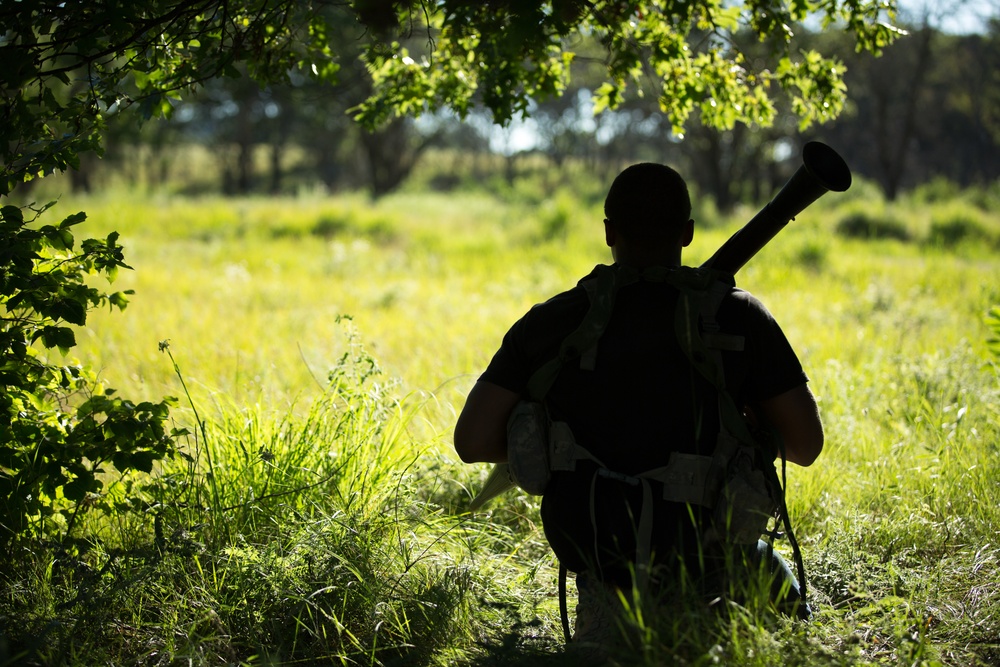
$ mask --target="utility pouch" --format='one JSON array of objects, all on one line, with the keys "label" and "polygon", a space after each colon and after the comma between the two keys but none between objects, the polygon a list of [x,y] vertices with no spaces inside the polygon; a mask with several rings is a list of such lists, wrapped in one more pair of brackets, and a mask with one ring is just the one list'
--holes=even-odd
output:
[{"label": "utility pouch", "polygon": [[576,470],[576,461],[580,456],[574,436],[567,422],[559,422],[553,421],[549,427],[550,467],[552,471],[566,471],[571,472]]},{"label": "utility pouch", "polygon": [[[725,481],[714,511],[714,521],[717,530],[727,542],[734,544],[755,544],[765,532],[771,519],[777,515],[778,507],[775,490],[771,488],[767,478],[755,459],[755,447],[741,446],[736,450],[727,467]],[[768,461],[762,465],[771,465]]]},{"label": "utility pouch", "polygon": [[672,452],[666,467],[657,470],[655,479],[663,482],[663,499],[669,501],[711,507],[719,488],[717,475],[713,480],[713,461],[711,457]]},{"label": "utility pouch", "polygon": [[548,433],[549,429],[549,419],[544,405],[536,401],[520,401],[515,407],[508,421],[507,429],[508,463],[511,481],[526,492],[533,495],[543,495],[550,477]]}]

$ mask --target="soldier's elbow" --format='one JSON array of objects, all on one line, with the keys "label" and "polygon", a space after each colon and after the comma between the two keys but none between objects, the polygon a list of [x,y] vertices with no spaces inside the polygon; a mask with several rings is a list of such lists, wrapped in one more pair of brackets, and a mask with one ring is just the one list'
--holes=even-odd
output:
[{"label": "soldier's elbow", "polygon": [[792,462],[804,467],[808,467],[814,463],[822,452],[825,442],[824,432],[820,426],[819,428],[793,441],[792,446],[787,447],[787,459]]},{"label": "soldier's elbow", "polygon": [[461,460],[465,463],[472,463],[476,462],[475,448],[473,444],[474,440],[470,436],[467,428],[463,428],[463,422],[460,420],[455,429],[453,437],[453,442],[455,450]]},{"label": "soldier's elbow", "polygon": [[460,446],[456,441],[456,452],[463,463],[469,464],[479,462],[479,460],[471,449]]}]

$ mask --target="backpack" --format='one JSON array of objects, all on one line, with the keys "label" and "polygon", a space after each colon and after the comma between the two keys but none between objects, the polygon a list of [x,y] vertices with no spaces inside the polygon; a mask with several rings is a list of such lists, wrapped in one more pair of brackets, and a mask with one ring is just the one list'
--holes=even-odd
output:
[{"label": "backpack", "polygon": [[[731,544],[756,544],[762,535],[776,535],[766,529],[773,518],[783,521],[794,553],[803,599],[805,595],[805,573],[798,547],[789,523],[783,488],[772,461],[781,455],[784,478],[784,453],[779,437],[765,438],[751,433],[740,409],[726,389],[722,351],[743,351],[743,337],[721,331],[716,319],[717,309],[736,284],[732,276],[704,267],[653,267],[641,270],[618,265],[601,265],[579,283],[588,293],[589,309],[577,328],[562,341],[557,355],[539,368],[528,381],[528,400],[519,402],[508,421],[508,464],[495,468],[483,491],[473,502],[473,510],[497,493],[514,484],[534,495],[543,495],[552,471],[573,471],[580,460],[594,461],[600,475],[643,486],[643,499],[638,526],[636,581],[641,591],[646,582],[654,503],[651,481],[663,482],[662,500],[708,507],[713,518],[703,535],[706,542],[719,541]],[[572,362],[592,371],[596,364],[597,344],[610,319],[617,291],[640,280],[669,283],[680,291],[674,321],[674,332],[690,364],[714,387],[719,413],[719,434],[711,457],[673,452],[666,466],[631,476],[612,471],[577,443],[567,424],[549,419],[544,398],[563,367]],[[559,586],[564,632],[570,637],[565,602],[566,567],[560,564]]]}]

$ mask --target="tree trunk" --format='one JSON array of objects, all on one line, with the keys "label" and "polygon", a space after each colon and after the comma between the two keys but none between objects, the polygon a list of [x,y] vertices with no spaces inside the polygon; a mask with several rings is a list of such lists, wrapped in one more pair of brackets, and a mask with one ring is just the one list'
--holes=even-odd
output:
[{"label": "tree trunk", "polygon": [[917,34],[916,53],[908,83],[903,86],[873,86],[876,98],[876,136],[877,158],[881,173],[880,181],[887,200],[894,201],[899,195],[905,174],[907,155],[917,135],[917,114],[921,96],[923,92],[932,52],[933,31],[926,22]]},{"label": "tree trunk", "polygon": [[278,141],[271,143],[270,158],[270,192],[277,195],[281,192],[284,173],[283,168],[283,164],[284,144]]},{"label": "tree trunk", "polygon": [[395,119],[384,127],[372,132],[362,132],[361,139],[368,162],[369,188],[373,198],[384,196],[397,188],[411,172],[423,151],[432,143],[435,137],[427,138],[415,146],[411,143],[411,135],[408,123],[402,119]]}]

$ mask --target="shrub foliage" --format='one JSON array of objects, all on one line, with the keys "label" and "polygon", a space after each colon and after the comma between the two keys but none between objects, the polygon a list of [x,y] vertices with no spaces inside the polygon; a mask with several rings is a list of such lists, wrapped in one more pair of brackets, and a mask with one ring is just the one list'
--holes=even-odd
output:
[{"label": "shrub foliage", "polygon": [[101,390],[93,373],[80,365],[52,361],[45,353],[57,350],[64,356],[77,344],[72,325],[85,326],[89,309],[103,305],[124,310],[127,303],[126,292],[105,293],[87,284],[87,277],[97,274],[112,280],[120,268],[127,268],[115,232],[103,240],[87,239],[76,249],[72,228],[86,219],[83,213],[70,215],[57,225],[29,226],[44,209],[24,209],[7,205],[0,210],[0,241],[4,262],[0,280],[0,300],[6,312],[0,328],[0,362],[4,390],[0,394],[0,545],[34,526],[43,528],[55,515],[63,518],[61,525],[68,530],[91,494],[98,494],[105,485],[100,476],[109,464],[122,475],[134,470],[150,472],[154,463],[172,450],[172,435],[165,426],[170,401],[134,403],[116,396],[114,390]]}]

